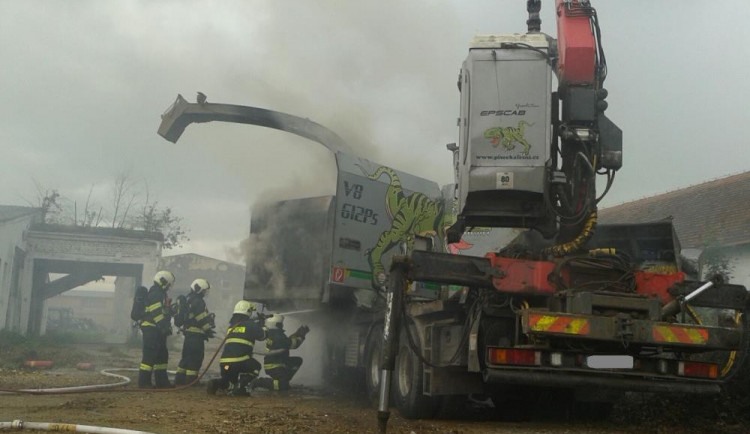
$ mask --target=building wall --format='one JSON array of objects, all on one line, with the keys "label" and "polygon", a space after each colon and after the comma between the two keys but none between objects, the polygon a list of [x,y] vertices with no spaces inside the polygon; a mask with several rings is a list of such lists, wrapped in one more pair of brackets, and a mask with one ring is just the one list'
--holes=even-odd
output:
[{"label": "building wall", "polygon": [[46,304],[46,310],[58,308],[67,308],[71,309],[74,317],[81,319],[90,319],[99,327],[103,328],[109,332],[113,331],[114,322],[113,318],[114,296],[114,292],[98,294],[79,293],[78,291],[70,291],[49,299]]},{"label": "building wall", "polygon": [[208,309],[216,314],[216,320],[217,329],[222,330],[227,327],[234,306],[238,300],[242,300],[243,294],[245,271],[243,266],[215,259],[193,254],[186,254],[167,257],[162,257],[160,268],[173,272],[176,278],[175,286],[170,292],[170,297],[175,298],[182,294],[187,294],[191,283],[198,278],[206,279],[212,286],[206,301]]},{"label": "building wall", "polygon": [[[13,271],[14,265],[22,266],[24,264],[14,264],[14,259],[16,248],[26,251],[23,235],[37,216],[29,215],[5,222],[0,224],[0,329],[6,328],[18,331],[20,326],[20,317],[18,317],[18,309],[14,306],[16,302],[21,302],[19,294],[15,299],[11,299],[13,281]],[[21,280],[23,273],[19,271],[18,281],[19,291],[22,284]]]},{"label": "building wall", "polygon": [[[114,331],[108,335],[109,342],[124,343],[132,332],[130,317],[130,311],[136,284],[150,282],[156,272],[161,254],[161,242],[151,239],[125,238],[114,236],[98,235],[94,233],[72,233],[49,231],[29,231],[27,237],[28,250],[23,271],[23,283],[21,289],[24,298],[21,310],[20,332],[24,334],[28,331],[31,306],[34,261],[38,259],[119,264],[142,266],[141,283],[131,278],[129,288],[115,285],[115,297],[113,315]],[[40,334],[45,332],[46,320],[42,318]],[[47,309],[43,307],[42,314],[46,313]]]}]

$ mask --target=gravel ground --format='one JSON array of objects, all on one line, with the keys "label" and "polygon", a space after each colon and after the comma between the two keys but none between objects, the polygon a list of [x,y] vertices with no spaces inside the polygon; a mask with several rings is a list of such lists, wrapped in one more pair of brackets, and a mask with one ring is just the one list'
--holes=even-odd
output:
[{"label": "gravel ground", "polygon": [[[297,387],[285,394],[260,391],[249,397],[207,396],[203,387],[164,392],[135,391],[133,385],[105,392],[70,395],[36,396],[22,395],[0,396],[0,422],[18,419],[40,422],[60,422],[136,429],[160,433],[241,433],[248,432],[271,433],[376,433],[376,410],[359,393],[324,387]],[[389,432],[400,433],[634,433],[651,432],[656,433],[750,432],[750,426],[737,409],[742,407],[724,397],[708,398],[680,398],[667,399],[631,394],[624,397],[608,420],[595,423],[579,422],[562,417],[544,418],[544,411],[524,422],[509,422],[499,419],[497,412],[489,406],[472,405],[460,412],[463,420],[405,420],[394,410],[389,426]],[[43,371],[14,368],[2,364],[3,353],[0,354],[0,388],[57,387],[117,381],[103,376],[96,371],[78,371],[68,365]],[[98,367],[135,367],[140,353],[136,348],[79,346],[68,349],[77,355],[69,359],[94,362]],[[135,373],[125,373],[134,379]]]}]

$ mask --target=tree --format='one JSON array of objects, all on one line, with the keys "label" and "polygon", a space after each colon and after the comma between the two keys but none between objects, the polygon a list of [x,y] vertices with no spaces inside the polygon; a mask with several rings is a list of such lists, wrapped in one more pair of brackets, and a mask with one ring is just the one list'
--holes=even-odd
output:
[{"label": "tree", "polygon": [[702,259],[705,267],[704,270],[704,278],[713,280],[718,277],[722,282],[729,282],[731,281],[735,266],[732,264],[731,259],[717,248],[705,248]]},{"label": "tree", "polygon": [[98,213],[94,211],[89,209],[91,205],[94,209],[96,204],[91,202],[91,196],[94,188],[94,184],[92,182],[85,204],[81,217],[80,224],[77,220],[77,210],[76,208],[75,216],[76,220],[75,225],[79,225],[85,227],[98,227],[102,219],[103,207],[100,205]]},{"label": "tree", "polygon": [[60,193],[55,189],[50,189],[43,186],[36,179],[32,179],[36,190],[36,197],[34,201],[24,200],[31,206],[35,206],[41,210],[42,218],[42,222],[49,222],[57,219],[57,215],[62,211],[62,207],[60,204]]},{"label": "tree", "polygon": [[171,207],[159,207],[158,202],[150,202],[150,197],[147,184],[146,187],[146,196],[140,213],[135,220],[135,226],[140,229],[153,232],[159,232],[163,234],[164,238],[163,249],[169,249],[182,246],[182,242],[188,241],[187,231],[182,226],[182,218],[177,216],[173,215]]},{"label": "tree", "polygon": [[[36,206],[42,210],[43,223],[68,224],[85,227],[97,227],[106,226],[114,228],[160,232],[164,237],[163,249],[169,249],[182,246],[183,242],[188,241],[187,231],[183,226],[183,218],[175,215],[171,206],[161,206],[158,201],[151,201],[147,182],[143,181],[143,189],[139,189],[139,185],[128,172],[122,172],[116,176],[110,190],[111,209],[109,213],[93,199],[94,183],[90,188],[79,217],[77,202],[63,197],[56,189],[45,188],[34,179],[37,195],[35,202],[26,200],[31,206]],[[141,211],[133,216],[134,210]]]},{"label": "tree", "polygon": [[134,191],[134,182],[128,172],[121,172],[116,176],[112,190],[112,215],[111,228],[125,228],[127,222],[128,214],[137,197],[137,192]]}]

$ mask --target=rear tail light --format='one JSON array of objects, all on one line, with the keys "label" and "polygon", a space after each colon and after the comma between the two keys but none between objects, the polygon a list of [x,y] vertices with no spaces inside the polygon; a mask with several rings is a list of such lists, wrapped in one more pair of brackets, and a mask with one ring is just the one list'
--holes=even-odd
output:
[{"label": "rear tail light", "polygon": [[537,365],[541,365],[541,353],[537,351],[525,349],[513,349],[491,348],[488,351],[488,360],[490,364],[499,365],[525,365],[530,366]]},{"label": "rear tail light", "polygon": [[718,378],[718,365],[710,363],[694,362],[679,362],[678,367],[678,375],[683,376],[705,378],[715,379]]}]

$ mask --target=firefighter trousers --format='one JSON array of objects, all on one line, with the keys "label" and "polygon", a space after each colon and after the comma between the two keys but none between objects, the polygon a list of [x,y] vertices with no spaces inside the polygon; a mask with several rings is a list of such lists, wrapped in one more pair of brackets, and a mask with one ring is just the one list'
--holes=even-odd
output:
[{"label": "firefighter trousers", "polygon": [[258,377],[261,367],[260,363],[252,357],[244,361],[225,363],[220,363],[221,375],[219,382],[219,388],[225,390],[230,388],[230,384],[235,389],[243,390],[251,381]]},{"label": "firefighter trousers", "polygon": [[281,391],[290,389],[290,381],[302,365],[303,359],[299,357],[289,357],[286,362],[276,367],[265,370],[269,377],[260,378],[254,382],[254,386],[271,390]]},{"label": "firefighter trousers", "polygon": [[170,385],[167,374],[168,353],[167,346],[167,335],[155,327],[148,326],[142,327],[143,339],[143,352],[142,359],[139,370],[139,387],[151,387],[151,373],[153,372],[156,387],[160,388],[169,387]]},{"label": "firefighter trousers", "polygon": [[205,349],[205,339],[203,334],[189,332],[185,332],[185,337],[182,350],[182,355],[180,360],[175,378],[175,385],[189,384],[196,379],[203,362]]}]

